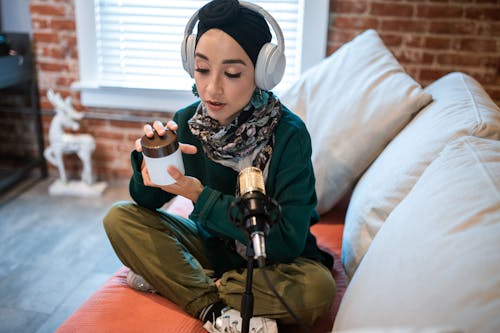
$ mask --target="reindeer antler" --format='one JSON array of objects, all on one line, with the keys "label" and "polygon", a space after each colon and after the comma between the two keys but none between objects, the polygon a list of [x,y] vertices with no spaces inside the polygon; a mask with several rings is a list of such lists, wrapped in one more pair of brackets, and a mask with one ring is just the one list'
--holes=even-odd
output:
[{"label": "reindeer antler", "polygon": [[55,106],[56,112],[63,111],[68,116],[73,119],[78,120],[82,119],[84,115],[83,113],[77,111],[73,108],[72,103],[71,97],[67,97],[63,100],[60,94],[55,92],[50,88],[47,93],[47,96],[50,102]]},{"label": "reindeer antler", "polygon": [[59,93],[55,93],[52,89],[49,89],[47,92],[47,97],[56,109],[63,109],[65,108],[65,104],[60,94]]}]

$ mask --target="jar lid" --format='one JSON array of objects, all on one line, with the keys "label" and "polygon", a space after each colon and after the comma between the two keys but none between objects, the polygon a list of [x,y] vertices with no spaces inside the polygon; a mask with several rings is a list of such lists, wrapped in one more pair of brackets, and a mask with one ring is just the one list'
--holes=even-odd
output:
[{"label": "jar lid", "polygon": [[159,136],[155,130],[152,138],[148,137],[144,135],[141,140],[142,151],[145,156],[153,158],[159,158],[171,155],[173,153],[177,150],[179,146],[175,132],[167,129],[166,128],[164,136]]}]

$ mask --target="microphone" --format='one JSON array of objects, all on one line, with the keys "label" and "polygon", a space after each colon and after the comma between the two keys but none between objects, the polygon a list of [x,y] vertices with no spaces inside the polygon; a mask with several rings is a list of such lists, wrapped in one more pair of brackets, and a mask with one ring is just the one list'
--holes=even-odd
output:
[{"label": "microphone", "polygon": [[[231,204],[229,213],[230,219],[239,226],[244,227],[248,233],[253,246],[254,256],[258,263],[259,267],[264,267],[266,258],[265,237],[270,226],[276,218],[281,218],[281,213],[279,205],[276,201],[266,195],[263,176],[261,170],[255,167],[248,167],[240,171],[238,178],[237,199]],[[232,215],[234,208],[238,209],[240,220]]]}]

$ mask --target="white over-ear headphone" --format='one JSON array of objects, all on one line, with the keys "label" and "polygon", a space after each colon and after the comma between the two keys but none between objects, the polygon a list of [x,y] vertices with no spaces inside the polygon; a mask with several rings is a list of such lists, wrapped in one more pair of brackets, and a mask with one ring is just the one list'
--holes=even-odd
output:
[{"label": "white over-ear headphone", "polygon": [[[255,66],[255,82],[258,87],[264,90],[270,90],[278,84],[281,80],[285,71],[286,61],[284,53],[284,38],[281,29],[275,19],[266,11],[261,7],[255,4],[243,1],[239,1],[240,5],[261,14],[271,26],[275,32],[278,44],[267,43],[263,45],[259,52]],[[196,36],[192,32],[198,20],[198,11],[196,11],[186,25],[184,37],[181,48],[182,63],[184,68],[193,79],[194,76],[194,58],[196,42]]]}]

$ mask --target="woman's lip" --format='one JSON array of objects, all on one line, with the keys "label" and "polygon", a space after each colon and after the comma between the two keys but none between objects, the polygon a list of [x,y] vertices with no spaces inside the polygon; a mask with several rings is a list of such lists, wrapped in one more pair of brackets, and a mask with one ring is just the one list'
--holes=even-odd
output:
[{"label": "woman's lip", "polygon": [[214,111],[217,111],[223,108],[226,104],[224,103],[212,101],[207,101],[206,103],[208,108]]}]

